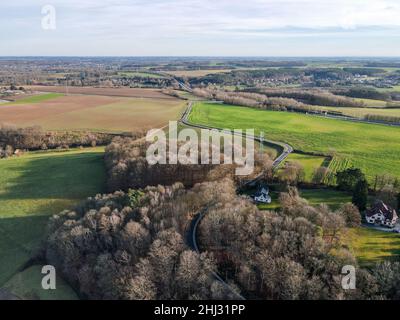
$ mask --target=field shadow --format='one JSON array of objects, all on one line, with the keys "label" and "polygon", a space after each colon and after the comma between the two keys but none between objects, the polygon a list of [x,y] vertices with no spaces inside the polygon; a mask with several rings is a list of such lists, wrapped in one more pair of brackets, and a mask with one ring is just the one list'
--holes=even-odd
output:
[{"label": "field shadow", "polygon": [[7,180],[7,186],[4,187],[4,191],[0,195],[0,200],[31,199],[81,199],[105,191],[105,169],[103,161],[103,153],[99,152],[97,153],[86,153],[55,155],[51,155],[47,157],[30,158],[22,167],[18,168],[18,177]]},{"label": "field shadow", "polygon": [[0,287],[12,277],[16,273],[22,270],[24,267],[35,254],[40,246],[43,239],[44,241],[46,227],[49,217],[45,215],[41,216],[29,216],[23,217],[1,218],[0,221],[0,254],[1,258],[0,269]]},{"label": "field shadow", "polygon": [[388,233],[387,235],[381,235],[380,238],[384,239],[389,242],[382,243],[381,241],[375,240],[372,239],[364,244],[364,247],[373,252],[378,251],[372,256],[363,256],[363,253],[358,259],[361,265],[370,266],[374,265],[376,263],[381,262],[386,260],[389,261],[393,261],[397,260],[400,256],[400,238],[395,237],[394,238],[392,234]]}]

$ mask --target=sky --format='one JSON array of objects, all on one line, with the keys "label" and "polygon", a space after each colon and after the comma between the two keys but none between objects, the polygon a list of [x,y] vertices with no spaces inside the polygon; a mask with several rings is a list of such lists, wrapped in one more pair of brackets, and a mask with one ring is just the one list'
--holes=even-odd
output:
[{"label": "sky", "polygon": [[400,56],[400,0],[102,0],[12,0],[1,0],[0,5],[0,56],[198,56]]}]

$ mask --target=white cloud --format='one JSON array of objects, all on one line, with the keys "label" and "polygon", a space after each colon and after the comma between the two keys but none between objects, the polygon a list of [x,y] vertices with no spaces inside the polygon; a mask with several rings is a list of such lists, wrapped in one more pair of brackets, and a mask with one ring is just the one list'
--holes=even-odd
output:
[{"label": "white cloud", "polygon": [[[222,42],[264,38],[273,39],[280,37],[292,38],[297,37],[366,37],[370,36],[395,37],[400,35],[400,0],[394,0],[102,0],[19,0],[17,1],[1,1],[0,6],[0,30],[5,31],[0,36],[0,40],[8,40],[10,44],[25,37],[44,44],[62,38],[67,42],[81,43],[82,48],[91,44],[92,48],[101,48],[101,42],[109,41],[124,47],[123,41],[135,43],[135,49],[139,43],[154,48],[168,40],[179,45],[198,43],[199,47]],[[57,31],[52,34],[43,32],[40,28],[40,6],[51,3],[57,10]]]}]

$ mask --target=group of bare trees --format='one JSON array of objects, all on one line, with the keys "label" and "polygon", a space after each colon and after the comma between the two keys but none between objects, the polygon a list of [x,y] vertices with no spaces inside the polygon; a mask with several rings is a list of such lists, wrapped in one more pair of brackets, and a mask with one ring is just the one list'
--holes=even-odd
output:
[{"label": "group of bare trees", "polygon": [[[236,284],[244,295],[260,299],[390,299],[400,296],[400,275],[395,273],[399,268],[399,263],[384,263],[378,265],[370,271],[360,268],[352,255],[342,244],[342,237],[346,227],[360,226],[361,217],[357,208],[351,204],[347,204],[334,212],[324,205],[314,207],[300,197],[296,189],[290,189],[287,193],[282,194],[280,200],[282,210],[278,212],[259,211],[255,206],[242,198],[227,196],[227,201],[210,208],[200,226],[200,245],[214,254],[219,269],[223,276]],[[357,265],[357,289],[352,291],[342,290],[340,273],[344,265]]]},{"label": "group of bare trees", "polygon": [[282,215],[272,212],[261,212],[255,207],[243,199],[233,199],[220,207],[210,210],[201,225],[201,242],[204,248],[210,248],[215,251],[215,256],[219,258],[220,267],[225,271],[225,277],[234,279],[243,290],[249,295],[264,299],[337,299],[341,293],[339,283],[335,281],[335,276],[340,268],[340,263],[328,254],[329,249],[320,235],[316,222],[331,227],[332,222],[316,209],[310,207],[306,217],[301,216],[302,211],[298,207],[300,200],[289,194],[282,199],[283,211]]},{"label": "group of bare trees", "polygon": [[0,125],[0,158],[13,155],[16,149],[25,150],[42,150],[53,149],[61,147],[63,148],[83,146],[107,145],[112,139],[114,136],[106,133],[97,133],[77,131],[43,131],[39,126],[23,128],[18,128],[14,126]]},{"label": "group of bare trees", "polygon": [[244,92],[232,92],[216,90],[199,89],[195,89],[194,94],[203,98],[217,100],[229,104],[239,105],[254,108],[286,111],[287,109],[298,110],[312,110],[312,107],[309,107],[306,105],[293,99],[286,98],[280,97],[268,97],[264,95],[256,93]]},{"label": "group of bare trees", "polygon": [[278,176],[281,181],[286,183],[287,184],[292,185],[296,185],[299,183],[304,182],[305,178],[305,171],[303,166],[300,162],[294,161],[287,161]]},{"label": "group of bare trees", "polygon": [[143,188],[147,186],[155,186],[159,184],[166,185],[170,185],[176,182],[180,182],[189,187],[206,180],[216,180],[228,175],[233,176],[234,172],[234,165],[201,165],[200,152],[197,164],[169,164],[169,153],[167,153],[167,163],[150,165],[146,158],[146,151],[150,144],[143,141],[138,141],[133,138],[116,137],[106,149],[105,157],[105,161],[108,174],[108,186],[109,190],[127,190],[130,188]]},{"label": "group of bare trees", "polygon": [[[280,194],[280,212],[260,211],[248,198],[236,194],[237,186],[231,178],[224,178],[217,181],[200,183],[188,190],[180,182],[167,186],[149,187],[90,198],[72,211],[65,211],[53,217],[50,221],[45,249],[46,260],[61,270],[64,276],[84,297],[92,299],[210,299],[233,298],[232,294],[212,278],[211,271],[219,272],[235,290],[250,298],[267,299],[374,299],[395,298],[400,296],[400,276],[394,272],[400,267],[395,263],[384,263],[369,271],[358,267],[355,259],[342,243],[346,228],[360,226],[361,214],[353,204],[346,204],[336,211],[331,211],[326,205],[312,206],[300,196],[296,189],[289,187],[288,192]],[[199,229],[199,243],[203,253],[199,255],[186,248],[185,240],[187,228],[194,216],[205,208],[206,212]],[[344,265],[357,265],[357,291],[346,291],[341,288],[341,270]]]},{"label": "group of bare trees", "polygon": [[204,89],[195,89],[194,93],[199,96],[210,99],[214,99],[223,101],[227,103],[244,105],[251,107],[272,107],[278,108],[277,107],[293,109],[312,110],[317,110],[310,107],[314,105],[319,106],[346,107],[365,107],[364,103],[351,98],[335,95],[327,91],[318,90],[282,89],[263,89],[254,89],[253,92],[239,91],[232,92]]},{"label": "group of bare trees", "polygon": [[387,115],[369,114],[368,114],[364,116],[364,119],[369,121],[373,121],[387,123],[400,123],[400,117],[393,116]]},{"label": "group of bare trees", "polygon": [[372,184],[371,188],[376,196],[376,198],[381,200],[392,207],[400,210],[400,180],[397,178],[387,174],[382,175],[376,175]]},{"label": "group of bare trees", "polygon": [[[169,187],[148,187],[142,191],[118,192],[89,199],[73,211],[65,211],[53,217],[49,224],[45,253],[46,260],[57,267],[68,281],[86,298],[93,299],[213,299],[230,298],[230,293],[211,277],[211,271],[215,269],[214,258],[207,253],[199,255],[189,250],[184,241],[186,226],[194,215],[209,203],[219,203],[224,201],[224,196],[219,192],[220,184],[205,183],[196,185],[192,190],[185,190],[182,184],[177,183]],[[225,182],[227,191],[234,192],[233,183]]]},{"label": "group of bare trees", "polygon": [[[187,187],[191,187],[198,183],[205,181],[216,181],[226,177],[232,178],[239,186],[256,177],[262,175],[264,179],[271,181],[274,176],[274,172],[272,156],[267,153],[256,152],[254,156],[254,172],[249,176],[239,176],[235,175],[236,164],[224,164],[225,159],[223,154],[219,148],[210,141],[209,145],[200,144],[198,147],[198,155],[197,164],[184,164],[179,162],[176,164],[170,164],[170,153],[166,152],[166,164],[149,164],[146,157],[146,152],[150,144],[142,140],[139,141],[133,138],[123,137],[117,137],[106,147],[105,158],[105,162],[108,175],[108,187],[109,191],[122,190],[127,190],[131,188],[143,188],[147,186],[155,186],[159,184],[166,185],[170,185],[176,182],[181,182]],[[202,164],[202,154],[203,148],[209,148],[210,164]],[[220,161],[221,165],[211,164],[211,157],[214,151],[219,153]],[[182,143],[177,143],[178,149]]]},{"label": "group of bare trees", "polygon": [[262,89],[257,91],[269,97],[281,97],[294,99],[312,105],[322,106],[345,107],[365,107],[365,104],[361,101],[356,100],[348,97],[345,97],[333,94],[331,92],[318,89],[313,89],[307,90],[301,89]]},{"label": "group of bare trees", "polygon": [[[205,89],[195,89],[194,94],[200,97],[224,102],[224,103],[261,109],[279,111],[294,111],[306,113],[316,113],[325,114],[326,111],[314,104],[321,103],[320,105],[345,106],[361,106],[361,104],[349,98],[343,97],[339,97],[327,92],[296,91],[276,90],[257,90],[257,92],[226,91]],[[305,98],[302,100],[299,98]]]}]

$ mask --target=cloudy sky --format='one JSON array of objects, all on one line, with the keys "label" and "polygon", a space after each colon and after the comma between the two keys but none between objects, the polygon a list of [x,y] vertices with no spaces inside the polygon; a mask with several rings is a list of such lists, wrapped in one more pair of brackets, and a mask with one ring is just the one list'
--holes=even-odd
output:
[{"label": "cloudy sky", "polygon": [[[100,55],[141,56],[147,55],[160,56],[233,56],[400,56],[400,0],[45,0],[0,0],[0,55]],[[41,13],[44,5],[52,5],[56,11],[56,28],[48,30],[42,27],[44,18],[45,25],[49,25],[48,15]]]}]

